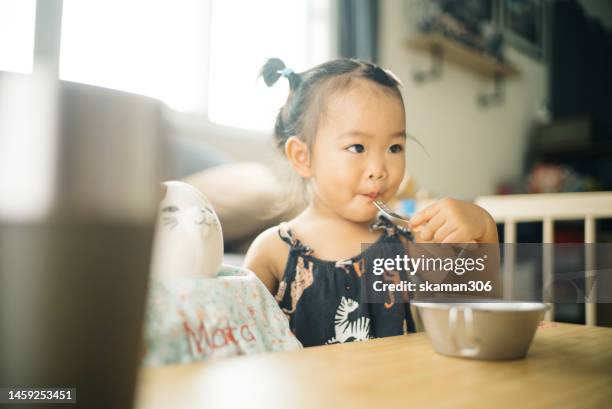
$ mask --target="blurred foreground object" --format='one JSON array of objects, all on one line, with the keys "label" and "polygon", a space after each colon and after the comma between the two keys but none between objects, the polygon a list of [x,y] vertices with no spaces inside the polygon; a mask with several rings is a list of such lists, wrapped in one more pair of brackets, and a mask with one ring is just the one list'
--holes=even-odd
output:
[{"label": "blurred foreground object", "polygon": [[160,103],[153,99],[111,90],[57,80],[52,74],[39,70],[32,75],[0,74],[0,387],[76,387],[76,407],[131,408],[139,353],[153,229],[159,186],[163,170],[160,160],[162,131]]}]

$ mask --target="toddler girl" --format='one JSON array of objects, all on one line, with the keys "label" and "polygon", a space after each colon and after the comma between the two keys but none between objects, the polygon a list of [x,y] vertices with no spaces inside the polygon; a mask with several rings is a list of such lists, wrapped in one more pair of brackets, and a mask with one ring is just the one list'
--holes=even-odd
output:
[{"label": "toddler girl", "polygon": [[410,241],[443,243],[498,242],[494,220],[481,207],[452,199],[441,199],[413,217],[409,227],[422,226],[413,236],[408,229],[394,224],[376,213],[375,200],[386,202],[393,198],[405,174],[405,111],[398,79],[389,71],[367,62],[350,59],[339,59],[324,63],[302,73],[296,73],[278,59],[269,59],[261,70],[266,85],[271,86],[282,76],[289,81],[290,93],[276,120],[275,137],[277,144],[307,188],[308,204],[304,211],[292,220],[266,230],[258,236],[249,249],[245,261],[245,267],[253,271],[272,293],[289,319],[291,329],[304,346],[362,340],[415,331],[408,303],[366,303],[361,292],[361,278],[364,273],[364,260],[372,246],[361,252],[361,243],[402,244],[405,248]]}]

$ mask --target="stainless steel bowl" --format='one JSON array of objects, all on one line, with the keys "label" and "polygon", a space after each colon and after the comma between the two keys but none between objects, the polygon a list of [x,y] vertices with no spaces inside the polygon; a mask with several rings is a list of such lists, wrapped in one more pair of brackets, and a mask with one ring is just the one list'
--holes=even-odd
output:
[{"label": "stainless steel bowl", "polygon": [[549,306],[543,303],[531,302],[502,302],[498,301],[480,302],[466,303],[426,302],[415,302],[414,305],[418,311],[429,339],[437,352],[444,355],[487,360],[497,360],[518,359],[526,356],[538,325]]}]

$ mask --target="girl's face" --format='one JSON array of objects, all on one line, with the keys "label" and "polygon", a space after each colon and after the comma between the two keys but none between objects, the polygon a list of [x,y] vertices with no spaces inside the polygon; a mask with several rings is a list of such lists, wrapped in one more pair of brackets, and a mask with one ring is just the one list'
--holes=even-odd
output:
[{"label": "girl's face", "polygon": [[349,90],[332,95],[327,100],[327,106],[319,125],[312,149],[311,168],[315,205],[351,221],[363,223],[372,220],[378,211],[372,202],[376,200],[388,201],[394,196],[403,178],[405,169],[405,115],[403,105],[398,96],[367,80],[359,79],[354,82]]}]

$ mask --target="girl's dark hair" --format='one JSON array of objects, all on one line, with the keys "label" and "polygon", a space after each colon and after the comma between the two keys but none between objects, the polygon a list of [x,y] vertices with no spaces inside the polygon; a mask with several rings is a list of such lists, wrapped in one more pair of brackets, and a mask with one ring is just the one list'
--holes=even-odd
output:
[{"label": "girl's dark hair", "polygon": [[289,80],[290,90],[288,99],[277,115],[275,126],[275,138],[278,148],[284,152],[284,146],[287,139],[292,136],[298,136],[311,146],[318,124],[318,120],[325,107],[325,97],[336,91],[348,88],[354,78],[363,78],[371,81],[394,93],[403,102],[399,88],[400,83],[394,75],[372,63],[353,59],[337,59],[321,64],[301,73],[296,73],[286,67],[285,63],[277,58],[270,58],[265,63],[260,73],[268,87],[274,85],[282,75]]}]

